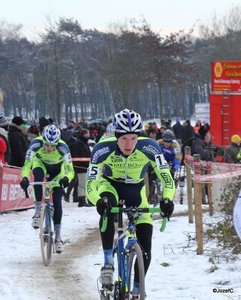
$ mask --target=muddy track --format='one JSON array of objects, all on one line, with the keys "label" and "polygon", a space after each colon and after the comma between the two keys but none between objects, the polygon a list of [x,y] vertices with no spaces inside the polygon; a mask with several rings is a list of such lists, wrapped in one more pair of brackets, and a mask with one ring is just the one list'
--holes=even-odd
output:
[{"label": "muddy track", "polygon": [[[93,299],[93,297],[90,298],[90,290],[86,288],[84,283],[86,280],[93,281],[93,278],[86,278],[86,274],[79,272],[79,268],[76,268],[76,264],[78,264],[78,259],[86,256],[90,253],[92,253],[99,247],[100,243],[99,229],[97,227],[96,229],[88,230],[88,236],[80,237],[78,241],[73,243],[68,243],[64,246],[65,250],[61,255],[54,255],[57,256],[51,269],[51,274],[54,278],[55,292],[56,290],[56,286],[59,294],[58,298],[55,296],[47,298],[53,300],[71,299],[75,300],[80,299]],[[97,289],[95,292],[97,300],[98,298]]]},{"label": "muddy track", "polygon": [[[87,257],[88,253],[95,253],[96,249],[100,246],[100,240],[99,229],[97,228],[87,229],[81,237],[81,228],[75,228],[72,230],[79,230],[80,236],[78,240],[66,242],[64,246],[64,251],[60,254],[53,254],[51,262],[49,266],[44,266],[42,261],[40,249],[40,243],[38,239],[38,234],[36,231],[36,238],[34,238],[35,245],[35,253],[30,253],[29,257],[27,252],[25,256],[19,264],[18,268],[15,273],[15,276],[16,289],[20,289],[27,286],[29,282],[29,288],[24,288],[24,294],[30,298],[26,299],[47,300],[99,300],[98,293],[95,282],[98,274],[93,274],[93,278],[87,278],[91,275],[86,274],[81,268],[80,261],[83,257]],[[86,282],[91,282],[91,289],[86,284]],[[9,268],[15,264],[10,262]],[[23,298],[10,298],[15,300]]]}]

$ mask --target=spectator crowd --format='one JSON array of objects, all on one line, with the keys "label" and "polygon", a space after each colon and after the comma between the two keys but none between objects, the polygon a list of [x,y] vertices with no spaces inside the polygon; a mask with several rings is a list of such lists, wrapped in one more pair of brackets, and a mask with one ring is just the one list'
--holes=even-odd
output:
[{"label": "spectator crowd", "polygon": [[[208,161],[214,161],[217,156],[222,157],[222,161],[229,163],[240,163],[241,159],[241,149],[240,151],[241,137],[237,134],[233,135],[230,141],[230,145],[225,149],[213,143],[213,137],[210,133],[210,124],[206,121],[197,120],[194,127],[189,120],[185,120],[182,124],[180,118],[176,117],[174,125],[172,119],[164,120],[163,118],[159,127],[155,122],[150,122],[144,125],[141,135],[156,140],[163,152],[166,159],[170,164],[173,172],[178,169],[183,162],[183,150],[186,145],[190,146],[192,154],[200,154],[201,160]],[[46,126],[55,123],[53,119],[49,118],[41,117],[37,124],[30,124],[20,116],[14,116],[10,123],[4,116],[0,116],[0,159],[3,164],[7,164],[11,166],[22,168],[24,163],[27,150],[29,145],[34,138],[39,137]],[[83,118],[78,122],[70,121],[61,131],[61,138],[69,147],[72,158],[90,158],[93,146],[106,136],[113,135],[113,128],[112,121],[87,123]],[[86,180],[86,175],[89,161],[74,160],[73,164],[74,166],[75,176],[64,193],[64,199],[69,202],[71,194],[73,197],[73,201],[77,203],[79,207],[91,205],[86,198],[84,189]]]}]

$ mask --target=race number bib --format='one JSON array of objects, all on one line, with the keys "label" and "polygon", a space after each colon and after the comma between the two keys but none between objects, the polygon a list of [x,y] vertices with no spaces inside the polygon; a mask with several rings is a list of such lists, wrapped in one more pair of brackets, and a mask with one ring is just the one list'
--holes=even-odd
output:
[{"label": "race number bib", "polygon": [[158,170],[165,168],[168,168],[168,165],[166,160],[165,159],[163,154],[158,154],[156,155],[155,156],[155,160],[157,167]]},{"label": "race number bib", "polygon": [[101,172],[100,168],[97,166],[90,166],[87,171],[87,179],[98,180],[100,178]]}]

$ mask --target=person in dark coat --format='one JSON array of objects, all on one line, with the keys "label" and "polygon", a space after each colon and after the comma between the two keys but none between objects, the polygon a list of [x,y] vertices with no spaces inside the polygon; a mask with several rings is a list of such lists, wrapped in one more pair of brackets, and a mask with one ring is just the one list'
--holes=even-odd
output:
[{"label": "person in dark coat", "polygon": [[20,116],[16,116],[12,119],[12,123],[9,124],[9,132],[8,137],[11,150],[11,152],[10,165],[19,167],[23,167],[25,161],[25,157],[28,147],[28,142],[25,136],[22,131],[23,131],[23,125],[27,123]]},{"label": "person in dark coat", "polygon": [[[89,206],[85,194],[85,188],[87,176],[87,169],[89,165],[89,161],[74,161],[74,167],[76,174],[77,172],[78,180],[78,197],[77,197],[79,204],[78,202],[78,207],[87,206]],[[82,129],[79,134],[73,145],[73,153],[72,157],[75,158],[90,158],[91,154],[90,148],[88,142],[89,137],[90,139],[90,133],[88,129]]]},{"label": "person in dark coat", "polygon": [[189,139],[195,135],[194,129],[190,122],[190,120],[186,120],[184,123],[184,128],[183,130],[181,140],[182,138],[182,144],[183,144]]},{"label": "person in dark coat", "polygon": [[181,140],[182,139],[182,135],[184,128],[184,127],[180,122],[180,118],[176,118],[176,122],[173,126],[173,131],[177,140]]},{"label": "person in dark coat", "polygon": [[64,135],[63,140],[68,144],[71,140],[74,128],[75,127],[71,124],[69,125],[68,125]]},{"label": "person in dark coat", "polygon": [[238,154],[240,150],[241,138],[239,135],[236,134],[231,137],[231,143],[224,152],[224,162],[227,163],[240,163],[240,159],[238,158]]},{"label": "person in dark coat", "polygon": [[191,150],[193,154],[198,154],[200,155],[200,159],[204,161],[214,161],[213,157],[212,156],[209,151],[208,152],[206,148],[205,150],[205,145],[204,140],[201,135],[197,132],[195,134],[195,138],[192,143],[191,148],[192,146],[192,150]]},{"label": "person in dark coat", "polygon": [[203,140],[208,132],[207,128],[205,126],[201,125],[199,128],[199,134],[202,136]]},{"label": "person in dark coat", "polygon": [[[70,182],[67,188],[67,189],[66,193],[65,190],[63,193],[65,201],[68,202],[70,201],[70,195],[73,189],[73,202],[79,202],[78,199],[78,177],[75,169],[75,175],[73,179]],[[68,142],[68,144],[72,158],[73,158],[75,154],[74,151],[74,144],[81,130],[81,126],[79,125],[75,127],[75,128],[72,132],[72,134]]]},{"label": "person in dark coat", "polygon": [[[193,127],[196,128],[195,134],[195,138],[192,143],[191,149],[192,153],[201,155],[200,156],[200,159],[203,161],[214,161],[214,158],[210,151],[207,149],[205,149],[205,141],[204,143],[205,136],[204,138],[200,135],[198,126]],[[208,184],[204,183],[202,185],[202,204],[208,204],[207,200],[206,202],[206,196],[208,199],[208,194],[207,185]],[[203,168],[202,167],[201,172],[203,175],[207,174],[207,171]]]}]

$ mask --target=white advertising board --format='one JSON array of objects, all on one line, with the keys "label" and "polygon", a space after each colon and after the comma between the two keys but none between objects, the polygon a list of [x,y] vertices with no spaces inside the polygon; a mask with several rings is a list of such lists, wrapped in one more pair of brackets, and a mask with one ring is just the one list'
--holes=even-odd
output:
[{"label": "white advertising board", "polygon": [[198,119],[202,121],[205,120],[210,123],[210,104],[208,103],[195,103],[195,117],[197,121]]}]

